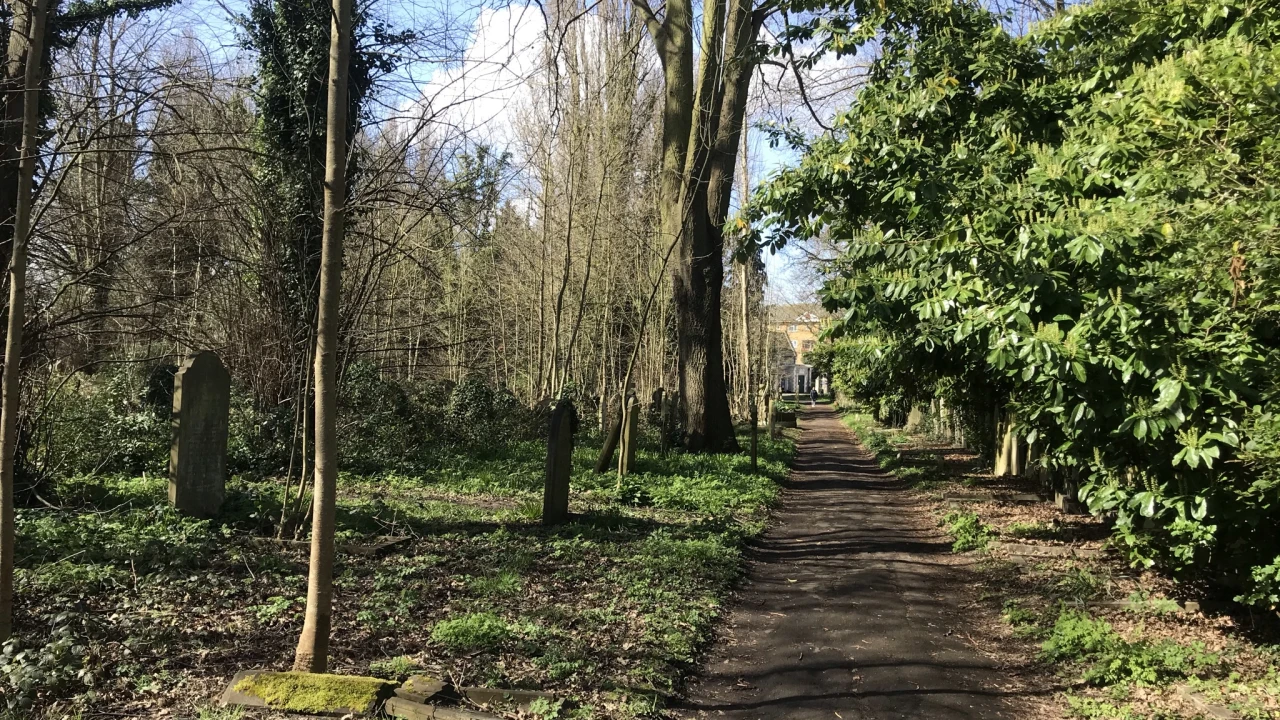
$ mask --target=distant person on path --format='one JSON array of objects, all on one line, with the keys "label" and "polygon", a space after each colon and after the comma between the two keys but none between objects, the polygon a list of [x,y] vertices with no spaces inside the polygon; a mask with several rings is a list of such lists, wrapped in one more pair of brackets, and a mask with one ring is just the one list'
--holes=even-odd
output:
[{"label": "distant person on path", "polygon": [[811,407],[816,406],[817,394],[816,386],[811,385],[810,395]]}]

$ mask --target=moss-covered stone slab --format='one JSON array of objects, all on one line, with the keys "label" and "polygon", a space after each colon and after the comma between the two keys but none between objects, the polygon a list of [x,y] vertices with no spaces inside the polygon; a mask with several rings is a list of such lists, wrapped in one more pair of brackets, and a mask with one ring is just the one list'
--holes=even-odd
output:
[{"label": "moss-covered stone slab", "polygon": [[391,695],[392,684],[378,678],[292,672],[242,671],[235,676],[221,698],[222,704],[250,707],[263,707],[275,710],[319,716],[373,715],[384,700]]},{"label": "moss-covered stone slab", "polygon": [[392,697],[386,701],[383,709],[385,714],[393,718],[400,718],[404,720],[501,720],[496,716],[462,707],[455,707],[418,703],[399,697]]}]

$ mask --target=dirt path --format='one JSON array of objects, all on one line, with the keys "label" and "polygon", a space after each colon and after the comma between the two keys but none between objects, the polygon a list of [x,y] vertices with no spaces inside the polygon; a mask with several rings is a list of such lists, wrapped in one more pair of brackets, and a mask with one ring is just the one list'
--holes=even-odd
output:
[{"label": "dirt path", "polygon": [[887,719],[1022,718],[1016,690],[1005,673],[964,639],[969,627],[961,607],[972,593],[970,572],[951,560],[949,543],[898,484],[858,448],[831,408],[821,406],[803,411],[796,464],[772,528],[756,546],[749,578],[680,714],[686,717],[762,719],[799,718]]}]

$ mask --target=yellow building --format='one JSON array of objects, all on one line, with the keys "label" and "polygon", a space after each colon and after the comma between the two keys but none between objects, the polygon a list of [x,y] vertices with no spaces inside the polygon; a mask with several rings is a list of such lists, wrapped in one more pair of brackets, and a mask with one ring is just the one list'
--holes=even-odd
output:
[{"label": "yellow building", "polygon": [[815,378],[813,368],[805,362],[806,355],[816,347],[820,333],[830,321],[830,316],[816,303],[797,304],[778,305],[770,307],[770,366],[772,370],[773,389],[783,393],[808,393],[816,380],[819,392],[827,393],[827,378]]}]

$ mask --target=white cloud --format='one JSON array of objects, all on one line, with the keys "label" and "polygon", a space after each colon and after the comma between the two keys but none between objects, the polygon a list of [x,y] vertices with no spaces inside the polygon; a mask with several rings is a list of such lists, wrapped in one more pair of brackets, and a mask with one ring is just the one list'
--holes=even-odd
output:
[{"label": "white cloud", "polygon": [[474,141],[487,143],[498,149],[508,148],[515,141],[514,109],[527,104],[532,90],[532,79],[541,66],[545,37],[545,22],[537,5],[512,5],[499,8],[484,8],[477,17],[468,46],[460,63],[436,71],[425,85],[421,102],[424,112],[438,123],[451,125]]}]

